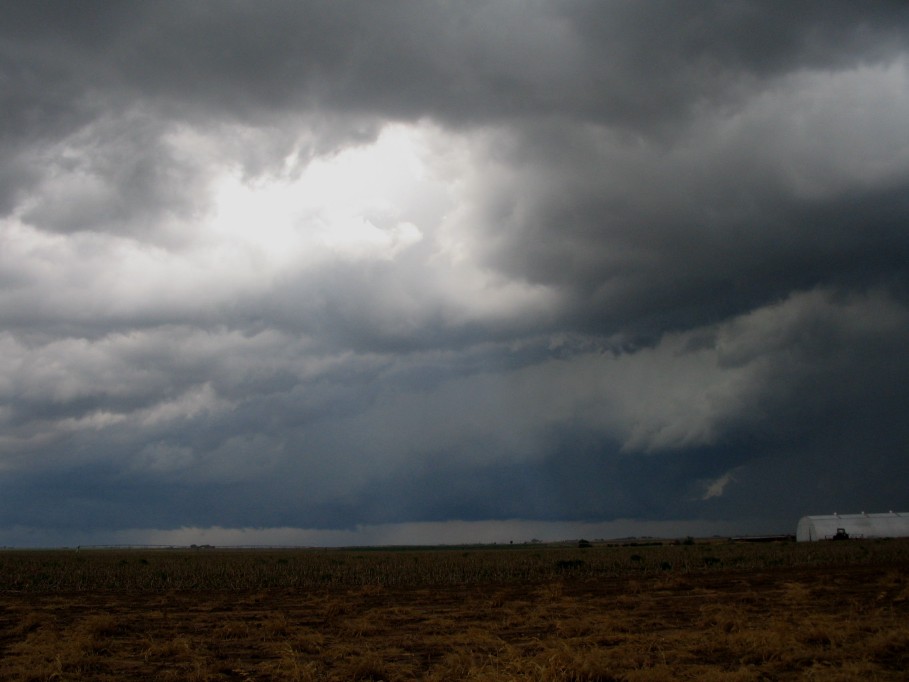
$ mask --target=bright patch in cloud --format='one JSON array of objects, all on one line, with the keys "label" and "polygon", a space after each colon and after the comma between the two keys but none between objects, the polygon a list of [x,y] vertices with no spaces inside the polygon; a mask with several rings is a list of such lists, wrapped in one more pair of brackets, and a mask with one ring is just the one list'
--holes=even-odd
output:
[{"label": "bright patch in cloud", "polygon": [[[248,181],[239,170],[224,173],[215,183],[213,216],[207,226],[212,238],[224,249],[234,248],[252,254],[265,265],[281,267],[335,257],[358,259],[389,259],[423,238],[423,232],[410,215],[416,211],[426,184],[433,182],[426,164],[427,140],[434,133],[418,127],[397,125],[386,128],[375,142],[311,161],[300,173]],[[286,166],[291,169],[297,164],[293,157],[287,157]]]}]

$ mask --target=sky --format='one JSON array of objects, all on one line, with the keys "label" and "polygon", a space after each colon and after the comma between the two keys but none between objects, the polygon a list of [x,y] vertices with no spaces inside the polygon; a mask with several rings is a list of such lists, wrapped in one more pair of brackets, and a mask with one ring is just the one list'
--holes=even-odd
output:
[{"label": "sky", "polygon": [[2,1],[0,38],[0,546],[175,543],[336,545],[523,541],[537,539],[791,533],[803,514],[909,511],[909,5],[902,2],[433,1],[423,2]]}]

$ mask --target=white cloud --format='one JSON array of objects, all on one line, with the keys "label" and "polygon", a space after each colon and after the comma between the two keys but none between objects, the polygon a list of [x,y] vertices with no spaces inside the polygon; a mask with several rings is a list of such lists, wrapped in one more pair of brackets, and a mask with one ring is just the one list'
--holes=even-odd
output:
[{"label": "white cloud", "polygon": [[[413,220],[427,218],[426,212],[439,215],[446,209],[444,205],[425,207],[426,195],[444,199],[444,179],[431,177],[427,167],[425,138],[440,135],[439,131],[417,126],[392,125],[385,128],[376,140],[310,160],[298,171],[287,174],[249,179],[241,169],[221,173],[213,182],[212,214],[201,227],[203,243],[212,242],[216,248],[236,248],[248,253],[251,260],[267,271],[310,266],[324,259],[392,259],[401,251],[421,241],[424,232]],[[294,168],[298,163],[288,158],[286,165]]]}]

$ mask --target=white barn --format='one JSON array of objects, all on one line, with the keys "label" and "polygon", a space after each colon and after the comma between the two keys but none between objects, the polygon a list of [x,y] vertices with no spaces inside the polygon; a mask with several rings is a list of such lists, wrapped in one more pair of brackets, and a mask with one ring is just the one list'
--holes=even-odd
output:
[{"label": "white barn", "polygon": [[909,512],[897,513],[892,511],[888,513],[858,514],[839,514],[802,517],[798,522],[796,536],[797,541],[815,541],[835,538],[840,528],[852,538],[882,538],[909,537]]}]

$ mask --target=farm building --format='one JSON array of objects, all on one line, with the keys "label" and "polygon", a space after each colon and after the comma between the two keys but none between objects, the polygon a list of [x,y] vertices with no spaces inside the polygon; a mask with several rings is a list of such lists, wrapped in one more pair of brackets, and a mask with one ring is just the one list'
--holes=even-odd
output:
[{"label": "farm building", "polygon": [[896,513],[892,511],[888,513],[861,514],[839,514],[802,517],[798,522],[796,536],[797,541],[814,541],[846,537],[867,539],[878,538],[909,537],[909,512]]}]

